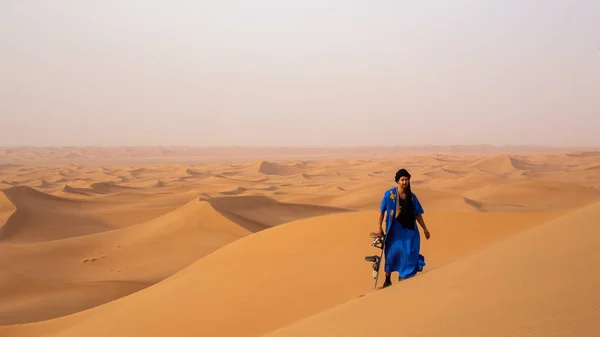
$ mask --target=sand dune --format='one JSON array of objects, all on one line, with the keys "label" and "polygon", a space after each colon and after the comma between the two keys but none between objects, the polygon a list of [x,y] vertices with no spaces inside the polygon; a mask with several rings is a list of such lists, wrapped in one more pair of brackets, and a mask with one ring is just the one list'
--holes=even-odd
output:
[{"label": "sand dune", "polygon": [[301,170],[304,165],[297,163],[293,165],[284,165],[276,163],[265,161],[261,161],[258,165],[257,172],[268,175],[288,175],[295,174],[301,171]]},{"label": "sand dune", "polygon": [[211,198],[207,200],[213,207],[223,215],[232,221],[241,225],[245,228],[253,232],[262,230],[288,222],[300,219],[333,213],[348,212],[349,210],[341,208],[313,205],[286,203],[264,196],[245,196],[241,197],[227,197]]},{"label": "sand dune", "polygon": [[[127,191],[136,188],[134,187],[128,187],[119,185],[114,182],[101,182],[91,184],[90,187],[85,188],[77,187],[73,187],[67,184],[63,187],[62,192],[90,196],[94,194],[105,194],[118,193],[123,191]],[[147,187],[160,187],[155,183]]]},{"label": "sand dune", "polygon": [[600,158],[600,151],[596,150],[597,151],[578,151],[567,153],[566,155],[570,157],[579,158]]},{"label": "sand dune", "polygon": [[[0,279],[0,290],[12,289],[0,306],[1,317],[0,322],[4,324],[58,317],[91,307],[128,294],[160,281],[203,256],[228,243],[249,234],[246,230],[223,217],[206,202],[196,199],[175,210],[148,222],[112,231],[54,241],[25,245],[11,245],[3,247],[0,266],[7,276]],[[13,265],[15,261],[28,261],[27,265]],[[32,303],[28,300],[43,294]]]},{"label": "sand dune", "polygon": [[97,218],[81,216],[80,211],[83,206],[82,202],[59,197],[40,192],[30,187],[20,186],[3,190],[6,196],[16,208],[15,212],[9,217],[0,229],[0,241],[23,242],[31,242],[58,239],[67,237],[91,234],[111,229],[111,224]]},{"label": "sand dune", "polygon": [[99,193],[117,193],[126,190],[130,190],[135,188],[127,186],[120,185],[112,181],[107,181],[109,182],[100,182],[91,184],[90,187],[91,188]]},{"label": "sand dune", "polygon": [[[196,170],[189,168],[186,171],[186,175],[187,173],[190,177],[197,178],[201,178],[199,179],[206,178],[213,176],[209,173],[205,172],[200,172]],[[184,178],[188,178],[186,177],[181,177]]]},{"label": "sand dune", "polygon": [[[35,242],[59,239],[101,232],[145,221],[168,212],[179,206],[191,197],[185,195],[158,197],[154,197],[158,202],[148,202],[147,197],[141,196],[141,201],[128,196],[117,195],[109,199],[97,200],[91,199],[83,200],[44,193],[27,186],[16,186],[4,190],[4,193],[16,210],[9,216],[4,224],[0,229],[0,241],[23,242]],[[127,200],[129,204],[123,205],[123,200]]]},{"label": "sand dune", "polygon": [[512,211],[525,210],[529,211],[536,210],[573,210],[594,202],[600,199],[600,190],[592,187],[588,187],[577,184],[571,184],[563,182],[552,181],[544,179],[531,179],[526,181],[510,182],[495,186],[487,186],[479,188],[466,192],[465,196],[472,200],[485,204],[487,209],[505,210],[514,210]]},{"label": "sand dune", "polygon": [[391,336],[521,336],[525,335],[546,336],[595,336],[600,334],[600,293],[597,289],[600,279],[600,269],[593,267],[600,263],[598,230],[597,221],[600,217],[600,204],[597,203],[574,213],[498,243],[487,249],[453,262],[400,285],[344,304],[269,334],[265,336]]},{"label": "sand dune", "polygon": [[[372,284],[368,265],[363,260],[364,255],[370,253],[368,232],[377,216],[376,212],[336,214],[292,222],[245,237],[226,246],[205,257],[161,283],[132,295],[80,314],[60,319],[65,336],[76,335],[85,331],[91,335],[158,336],[167,332],[182,335],[252,336],[291,322],[339,303],[353,299],[368,291]],[[539,215],[524,217],[520,215],[505,216],[501,231],[495,231],[496,224],[477,229],[479,223],[487,221],[485,214],[470,213],[462,222],[445,222],[450,229],[439,233],[441,240],[440,249],[427,243],[428,263],[432,268],[488,243],[543,221]],[[440,214],[434,221],[448,218],[448,214]],[[119,314],[125,311],[132,313],[126,316]],[[72,327],[71,323],[86,320]],[[174,312],[171,308],[181,308]]]},{"label": "sand dune", "polygon": [[497,175],[505,175],[517,172],[522,170],[523,165],[519,165],[520,161],[515,160],[514,158],[508,155],[498,155],[489,158],[485,158],[477,161],[469,166],[480,171]]},{"label": "sand dune", "polygon": [[[466,329],[465,336],[492,325],[499,336],[531,324],[545,333],[546,325],[558,333],[572,326],[569,316],[561,316],[556,306],[580,306],[579,293],[565,297],[570,288],[578,288],[565,275],[570,267],[585,290],[597,276],[581,266],[596,263],[591,243],[594,237],[590,217],[597,216],[600,199],[600,175],[597,152],[513,152],[503,149],[452,147],[435,154],[434,147],[421,149],[285,150],[150,148],[93,149],[89,148],[7,149],[0,162],[0,332],[1,336],[137,336],[182,335],[257,336],[284,327],[277,335],[318,335],[341,329],[341,335],[359,334],[390,319],[380,308],[394,308],[383,296],[414,305],[416,309],[395,320],[409,331],[408,335],[454,333],[458,315],[480,317]],[[424,274],[379,292],[371,293],[372,279],[364,256],[374,252],[367,233],[375,229],[382,193],[393,185],[394,172],[404,166],[413,174],[413,190],[423,205],[433,239],[423,242],[423,253],[428,260]],[[578,335],[588,335],[594,328],[585,312],[576,312],[584,323]],[[544,287],[534,288],[534,270],[544,275]],[[577,258],[568,237],[581,241]],[[559,224],[569,228],[564,240],[557,236]],[[563,269],[551,276],[542,266]],[[504,298],[524,303],[518,309]],[[505,321],[491,322],[493,315],[505,317]],[[473,293],[478,296],[470,300],[461,295]],[[384,335],[403,331],[382,329]],[[338,325],[340,318],[353,324]],[[556,322],[548,318],[555,311]]]},{"label": "sand dune", "polygon": [[427,185],[434,186],[439,189],[447,191],[457,192],[461,193],[483,187],[497,186],[501,185],[507,181],[500,179],[494,175],[489,173],[478,171],[468,171],[459,177],[453,177],[450,179],[439,179],[427,181]]}]

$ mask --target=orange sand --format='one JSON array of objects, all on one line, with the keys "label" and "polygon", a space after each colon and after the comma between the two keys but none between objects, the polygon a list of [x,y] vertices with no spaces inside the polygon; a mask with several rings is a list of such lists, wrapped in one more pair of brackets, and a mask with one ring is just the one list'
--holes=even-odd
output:
[{"label": "orange sand", "polygon": [[[0,336],[258,336],[268,334],[274,336],[463,336],[538,335],[542,336],[599,335],[600,293],[594,286],[600,285],[598,223],[600,216],[600,152],[521,152],[509,155],[479,148],[462,148],[453,153],[430,154],[430,148],[386,158],[390,150],[350,151],[263,149],[257,152],[240,149],[48,149],[4,149],[0,167]],[[369,233],[376,228],[379,204],[384,191],[393,186],[394,171],[405,166],[413,176],[413,190],[422,202],[432,238],[421,242],[427,265],[424,273],[383,290],[373,291],[370,267],[363,257],[377,252],[370,245]]]}]

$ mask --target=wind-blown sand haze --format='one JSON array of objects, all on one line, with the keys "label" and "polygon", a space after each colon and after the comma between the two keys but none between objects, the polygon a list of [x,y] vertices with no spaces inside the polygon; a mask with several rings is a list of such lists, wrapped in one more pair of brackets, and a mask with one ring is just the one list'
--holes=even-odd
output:
[{"label": "wind-blown sand haze", "polygon": [[[140,149],[6,148],[0,162],[0,333],[4,336],[368,336],[469,336],[482,335],[589,336],[600,334],[600,294],[595,287],[600,283],[597,223],[600,216],[600,152],[523,150],[517,154],[473,148],[464,152],[415,149],[389,157],[389,149],[326,150],[262,149],[256,152],[244,150]],[[376,229],[381,199],[385,190],[394,186],[393,174],[403,166],[413,175],[412,188],[425,208],[424,217],[433,237],[420,239],[427,265],[421,274],[385,289],[372,290],[371,266],[363,257],[377,253],[368,234]]]}]

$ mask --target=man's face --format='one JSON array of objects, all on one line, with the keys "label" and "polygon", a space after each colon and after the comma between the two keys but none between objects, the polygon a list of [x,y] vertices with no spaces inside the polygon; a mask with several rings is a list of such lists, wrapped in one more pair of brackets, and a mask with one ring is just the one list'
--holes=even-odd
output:
[{"label": "man's face", "polygon": [[410,178],[402,176],[404,177],[400,177],[398,184],[403,190],[406,189],[409,183],[409,179]]}]

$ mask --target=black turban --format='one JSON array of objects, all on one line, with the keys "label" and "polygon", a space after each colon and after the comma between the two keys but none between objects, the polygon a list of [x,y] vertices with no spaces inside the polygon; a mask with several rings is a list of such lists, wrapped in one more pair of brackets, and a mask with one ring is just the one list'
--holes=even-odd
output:
[{"label": "black turban", "polygon": [[411,175],[409,173],[406,169],[402,168],[396,172],[395,179],[395,181],[397,184],[401,177],[408,177],[410,180]]},{"label": "black turban", "polygon": [[[396,216],[396,220],[401,223],[402,227],[407,229],[414,230],[416,226],[414,222],[415,220],[414,208],[411,187],[408,183],[405,200],[398,198],[398,203],[400,203],[400,212]],[[401,177],[407,177],[410,179],[411,175],[409,173],[406,169],[402,168],[396,172],[395,179],[397,184]]]}]

